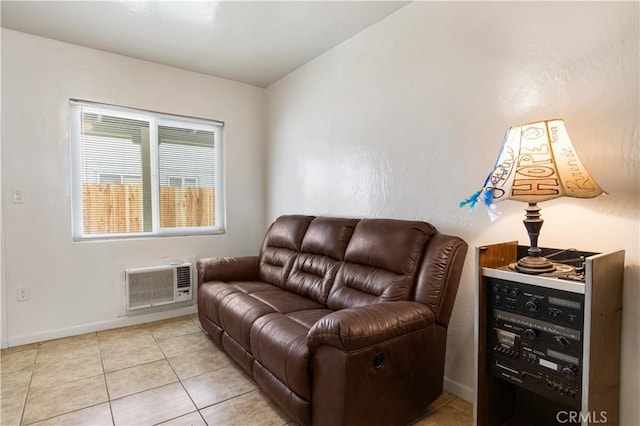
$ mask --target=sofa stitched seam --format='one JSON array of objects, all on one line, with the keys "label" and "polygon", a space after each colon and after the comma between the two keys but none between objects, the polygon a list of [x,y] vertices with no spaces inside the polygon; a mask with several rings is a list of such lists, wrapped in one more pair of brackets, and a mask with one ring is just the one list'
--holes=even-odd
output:
[{"label": "sofa stitched seam", "polygon": [[[291,390],[291,386],[289,385],[291,382],[289,378],[288,369],[288,364],[289,356],[291,352],[294,345],[292,344],[299,340],[306,337],[304,334],[293,339],[290,346],[288,347],[287,352],[285,356],[285,360],[284,373],[287,386],[290,390],[297,395],[297,393],[292,390]],[[311,389],[309,389],[309,394],[311,393]],[[305,345],[307,348],[308,350],[308,346]],[[308,382],[307,385],[309,385]]]},{"label": "sofa stitched seam", "polygon": [[[263,328],[272,320],[270,318],[269,321],[266,322],[260,326],[259,330],[257,330],[257,335],[256,339],[258,339],[262,333]],[[255,358],[257,359],[260,357],[259,353],[260,354],[259,346],[258,344],[256,345]],[[251,331],[250,334],[250,349],[252,349],[251,346]],[[260,319],[261,317],[256,320],[256,321]],[[266,314],[265,316],[268,315],[270,314]]]}]

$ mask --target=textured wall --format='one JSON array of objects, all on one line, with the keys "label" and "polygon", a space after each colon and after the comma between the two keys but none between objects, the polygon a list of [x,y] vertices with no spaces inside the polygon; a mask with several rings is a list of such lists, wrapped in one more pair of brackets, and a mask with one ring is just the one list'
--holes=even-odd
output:
[{"label": "textured wall", "polygon": [[[463,236],[471,246],[513,240],[528,241],[522,224],[525,204],[509,201],[499,204],[503,218],[492,224],[481,207],[472,215],[457,204],[478,189],[494,163],[507,126],[548,118],[563,117],[572,140],[586,167],[609,195],[589,200],[561,199],[541,203],[544,224],[540,244],[551,247],[572,247],[592,251],[626,250],[623,326],[622,420],[628,425],[637,424],[640,375],[640,307],[639,150],[638,3],[487,2],[414,2],[284,78],[267,89],[268,141],[268,219],[287,213],[297,213],[420,219],[431,222],[442,231]],[[446,374],[449,389],[471,400],[473,385],[473,251],[470,251],[450,326]]]},{"label": "textured wall", "polygon": [[[265,229],[265,197],[264,90],[260,88],[6,30],[2,30],[2,183],[3,187],[7,325],[8,344],[12,345],[122,325],[127,321],[143,321],[149,317],[123,319],[117,317],[121,304],[118,296],[123,264],[133,264],[163,257],[256,254]],[[226,193],[227,231],[226,235],[152,238],[116,241],[72,242],[71,219],[70,145],[68,135],[69,97],[155,111],[220,120],[225,122]],[[16,287],[31,287],[30,302],[16,302]],[[11,204],[10,189],[24,189],[26,202],[22,204]]]}]

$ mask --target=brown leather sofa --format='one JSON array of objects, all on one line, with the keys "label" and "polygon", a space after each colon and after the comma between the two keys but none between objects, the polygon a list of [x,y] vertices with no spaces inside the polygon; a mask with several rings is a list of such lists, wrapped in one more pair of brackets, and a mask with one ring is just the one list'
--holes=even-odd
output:
[{"label": "brown leather sofa", "polygon": [[296,421],[303,425],[386,425],[405,424],[423,415],[428,405],[442,393],[447,328],[468,246],[459,238],[441,234],[429,223],[386,219],[355,219],[291,215],[278,218],[267,231],[259,256],[198,260],[199,283],[198,296],[199,318],[205,330],[256,382],[274,400]]}]

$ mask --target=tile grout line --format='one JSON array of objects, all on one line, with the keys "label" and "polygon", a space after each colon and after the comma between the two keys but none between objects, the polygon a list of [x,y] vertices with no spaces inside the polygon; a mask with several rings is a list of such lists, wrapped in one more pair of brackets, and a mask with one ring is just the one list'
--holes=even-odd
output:
[{"label": "tile grout line", "polygon": [[110,411],[112,425],[116,426],[115,425],[115,420],[111,403],[111,398],[109,389],[108,384],[106,378],[106,373],[103,360],[98,333],[96,331],[96,344],[98,348],[98,354],[100,361],[102,369],[103,377],[107,394],[107,401],[109,408],[109,413]]},{"label": "tile grout line", "polygon": [[[256,388],[228,398],[218,401],[214,403],[201,408],[198,407],[192,399],[192,401],[196,407],[198,412],[206,424],[208,424],[202,415],[201,410],[209,408],[226,402],[249,394],[253,392],[261,392],[256,383]],[[191,319],[198,327],[200,332],[206,336],[209,340],[213,341],[207,332],[192,318]],[[194,377],[202,376],[210,373],[213,371],[217,371],[220,369],[216,370],[208,371],[195,376],[190,377],[186,379],[190,379]],[[190,399],[192,397],[187,390],[182,382],[182,379],[179,378],[181,384],[187,393]],[[249,376],[244,370],[240,369],[241,373],[247,376]],[[223,351],[224,356],[230,359],[233,363],[233,360]],[[291,421],[285,423],[281,426],[285,426],[293,421],[292,419]],[[249,377],[254,383],[255,385],[255,379]],[[214,346],[218,347],[217,346],[214,342]],[[221,369],[226,367],[221,367]]]},{"label": "tile grout line", "polygon": [[64,413],[58,414],[54,416],[42,419],[37,420],[36,422],[30,423],[27,425],[22,425],[24,426],[28,426],[45,421],[51,420],[60,417],[73,413],[75,413],[83,410],[86,409],[95,407],[105,403],[106,402],[103,402],[95,404],[89,406],[77,409],[72,410]]},{"label": "tile grout line", "polygon": [[[208,424],[200,412],[200,410],[195,402],[182,382],[182,380],[169,360],[169,358],[165,352],[162,348],[158,340],[154,334],[150,331],[151,336],[156,344],[160,349],[163,355],[165,360],[175,375],[178,380],[178,382],[192,403],[196,411],[205,424],[206,425]],[[169,421],[174,420],[184,415],[191,414],[187,413],[171,419],[164,420],[164,421],[157,424]]]},{"label": "tile grout line", "polygon": [[31,390],[31,386],[34,374],[41,343],[38,343],[38,346],[36,348],[36,352],[33,364],[31,368],[31,374],[29,380],[29,382],[22,406],[21,414],[19,424],[22,425],[23,423],[29,394]]},{"label": "tile grout line", "polygon": [[[40,422],[56,418],[61,416],[80,411],[84,409],[94,407],[98,405],[105,403],[101,402],[89,406],[76,409],[49,417],[43,418],[29,424],[29,425]],[[35,366],[36,362],[34,361],[34,364],[32,374],[29,384],[28,392],[32,391],[31,390],[31,385],[34,373],[35,373]],[[101,356],[99,346],[97,340],[97,332],[87,333],[88,334],[96,334],[96,345],[98,345],[98,355],[101,359]],[[23,407],[23,415],[20,424],[24,426],[29,426],[23,424],[24,411],[26,410],[26,397],[25,399],[25,403]],[[107,390],[107,398],[109,398],[108,389],[106,385],[106,377],[104,377],[104,367],[103,369],[103,380],[105,380],[105,387]],[[40,343],[37,348],[36,357],[36,361],[39,348],[40,348]],[[100,375],[98,375],[86,377],[96,377]],[[80,380],[87,379],[85,378],[81,378]],[[65,382],[62,384],[69,383],[71,382]],[[113,421],[113,415],[112,417],[112,423]],[[102,360],[101,363],[102,366]]]},{"label": "tile grout line", "polygon": [[201,409],[206,409],[229,401],[234,399],[240,397],[250,394],[250,393],[259,391],[259,388],[256,387],[256,388],[237,395],[232,397],[227,398],[206,406]]},{"label": "tile grout line", "polygon": [[[100,360],[101,365],[102,373],[79,379],[77,380],[82,380],[87,378],[96,377],[102,375],[105,386],[105,389],[107,393],[107,401],[94,404],[88,406],[75,409],[46,418],[37,420],[35,423],[52,419],[89,408],[97,406],[104,403],[108,403],[112,420],[112,424],[116,424],[115,423],[111,406],[111,400],[106,380],[106,374],[104,370],[104,364],[102,360],[102,354],[99,343],[98,339],[97,332],[85,333],[88,334],[95,334],[96,340],[96,345],[98,349],[98,356]],[[32,380],[31,378],[29,385],[29,391],[31,391],[31,386]],[[35,362],[34,364],[34,370],[32,373],[32,379],[35,372]],[[70,382],[65,382],[61,384],[72,383]],[[23,408],[23,416],[24,414],[25,406]],[[39,343],[37,350],[40,346]],[[25,405],[26,407],[26,400]]]},{"label": "tile grout line", "polygon": [[[470,414],[459,408],[451,404],[451,403],[455,401],[455,399],[446,404],[445,406],[449,407],[463,414],[468,417],[473,417],[473,407],[471,414]],[[463,401],[461,398],[457,398]],[[468,402],[468,401],[464,401],[466,402]]]},{"label": "tile grout line", "polygon": [[[180,378],[171,364],[168,357],[160,345],[159,341],[153,333],[149,326],[150,323],[144,323],[142,329],[148,331],[154,342],[161,351],[163,358],[132,366],[126,367],[111,371],[109,373],[115,372],[137,367],[141,365],[146,365],[163,360],[169,365],[175,375],[177,380],[173,383],[179,382],[182,387],[192,402],[196,410],[187,414],[197,412],[204,422],[206,424],[197,406],[184,386]],[[87,333],[95,336],[102,372],[101,373],[107,394],[107,402],[109,406],[112,424],[115,425],[115,419],[111,402],[115,400],[124,398],[151,390],[159,388],[166,385],[157,386],[117,398],[112,399],[106,379],[107,372],[105,370],[103,356],[98,337],[98,332]],[[31,372],[27,389],[22,405],[20,425],[23,424],[28,397],[32,389],[32,383],[38,357],[42,344],[46,342],[37,342],[35,359],[31,367]],[[100,403],[76,409],[49,417],[37,420],[36,422],[48,420],[105,403],[100,401]],[[199,326],[197,331],[176,335],[159,340],[167,340],[171,338],[200,333],[210,338]],[[193,318],[187,319],[194,323]],[[26,347],[23,351],[30,350]],[[177,356],[183,355],[179,353]],[[168,419],[167,421],[174,419]]]},{"label": "tile grout line", "polygon": [[[115,420],[111,403],[114,400],[123,398],[161,387],[166,385],[158,386],[140,391],[118,398],[112,399],[106,379],[106,372],[104,367],[104,363],[102,355],[102,350],[99,343],[97,332],[94,332],[96,340],[96,344],[98,349],[98,354],[101,365],[103,379],[107,393],[107,401],[109,405],[112,423],[115,425]],[[187,414],[195,413],[196,411],[206,425],[207,423],[202,414],[200,409],[193,400],[191,396],[184,385],[183,381],[178,375],[166,354],[160,346],[159,341],[149,329],[150,335],[161,350],[164,359],[172,370],[181,386],[184,390],[192,402],[196,410]],[[27,394],[23,403],[21,421],[21,425],[26,408],[26,401],[31,390],[31,384],[35,371],[35,367],[37,360],[38,353],[41,341],[36,348],[36,356],[33,364],[31,368],[31,373],[29,385],[27,390]],[[103,402],[86,407],[83,407],[53,416],[38,420],[35,422],[48,420],[105,403]],[[211,407],[248,394],[257,391],[257,389],[254,389],[217,402],[202,408],[202,409]],[[202,328],[195,332],[174,336],[171,337],[177,337],[199,333],[201,333],[209,339],[211,338]],[[134,368],[143,365],[151,364],[160,360],[154,360],[139,365],[122,368],[112,372],[125,370],[129,368]],[[209,373],[212,371],[206,371],[200,375],[204,375]],[[199,376],[199,375],[194,376],[186,378],[188,379]],[[148,325],[144,327],[148,330]],[[174,419],[168,419],[167,422]],[[166,340],[170,338],[159,340]]]},{"label": "tile grout line", "polygon": [[[248,394],[257,391],[257,388],[216,402],[201,408],[197,405],[188,391],[185,386],[182,379],[178,375],[166,354],[162,349],[157,338],[152,334],[152,336],[160,348],[168,364],[178,379],[178,381],[193,404],[198,414],[202,419],[204,423],[208,425],[201,412],[201,410],[217,405]],[[205,330],[203,329],[196,323],[199,329],[198,332],[188,333],[179,336],[190,335],[198,333],[202,333],[207,339],[211,340],[211,338]],[[200,376],[203,376],[217,370],[211,370],[197,375],[186,378],[185,380]],[[191,318],[189,319],[195,323],[195,319]],[[174,357],[180,356],[181,354],[174,355]],[[224,354],[226,358],[229,355]],[[167,420],[165,421],[173,420],[176,418]],[[168,340],[168,338],[160,340]],[[178,336],[172,336],[175,337],[180,337]],[[177,418],[182,416],[178,416]]]},{"label": "tile grout line", "polygon": [[[171,367],[178,378],[180,384],[185,391],[188,396],[196,409],[196,411],[206,426],[208,424],[206,420],[201,412],[201,409],[197,405],[188,391],[185,386],[182,379],[178,375],[173,366],[169,361],[167,357],[167,361]],[[201,333],[205,335],[209,340],[210,337],[189,315],[189,320],[194,323]],[[197,376],[192,377],[198,377]],[[202,373],[205,374],[207,373]],[[188,379],[191,377],[187,378]]]},{"label": "tile grout line", "polygon": [[[102,360],[102,352],[98,341],[98,345],[100,356],[101,362],[103,367],[103,371],[105,383],[107,389],[107,393],[108,401],[112,422],[113,425],[116,426],[115,417],[113,413],[112,401],[110,394],[108,385],[106,380],[106,376],[107,372],[105,371],[104,364]],[[157,344],[156,340],[148,326],[148,323],[143,323],[143,329],[149,332],[155,343]],[[132,395],[138,394],[145,391],[141,391],[113,399],[116,400],[128,397]],[[111,371],[109,373],[120,371],[130,368],[137,367],[138,365],[135,365]],[[153,360],[139,365],[145,365],[158,361],[159,360]],[[158,345],[158,346],[164,357],[164,353]],[[153,390],[160,386],[152,388]]]}]

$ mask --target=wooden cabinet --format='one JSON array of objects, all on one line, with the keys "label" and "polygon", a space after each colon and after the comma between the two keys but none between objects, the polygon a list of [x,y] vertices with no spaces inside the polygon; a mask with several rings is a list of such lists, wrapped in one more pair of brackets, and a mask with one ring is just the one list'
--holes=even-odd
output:
[{"label": "wooden cabinet", "polygon": [[[614,425],[619,424],[619,395],[622,289],[624,265],[624,251],[602,254],[573,250],[551,260],[562,260],[563,256],[583,258],[584,271],[580,280],[575,277],[560,277],[556,274],[541,276],[518,273],[508,266],[526,253],[527,247],[508,242],[476,248],[475,340],[476,386],[474,410],[474,423],[480,426],[506,425],[579,424],[585,425],[603,423]],[[557,249],[543,249],[543,255],[561,251]],[[571,351],[562,349],[572,344]]]}]

